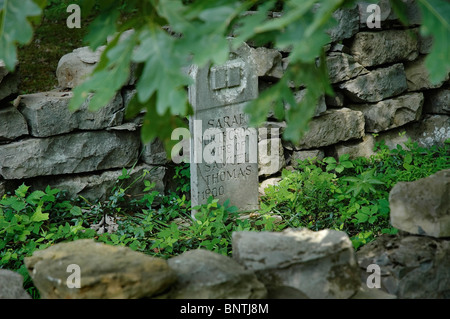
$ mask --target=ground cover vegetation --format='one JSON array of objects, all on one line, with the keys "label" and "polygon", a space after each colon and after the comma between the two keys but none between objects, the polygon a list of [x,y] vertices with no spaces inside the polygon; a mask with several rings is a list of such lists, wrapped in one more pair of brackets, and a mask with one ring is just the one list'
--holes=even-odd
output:
[{"label": "ground cover vegetation", "polygon": [[[243,217],[229,203],[219,204],[216,199],[210,197],[207,204],[195,207],[198,212],[194,221],[191,217],[191,207],[189,199],[189,164],[178,165],[175,170],[176,188],[165,195],[153,190],[153,184],[142,179],[146,173],[132,181],[125,168],[106,202],[92,202],[82,198],[66,198],[64,190],[49,188],[31,191],[24,183],[11,194],[5,194],[0,201],[0,268],[18,271],[25,277],[24,285],[34,298],[39,296],[31,281],[23,262],[24,257],[32,255],[35,250],[44,249],[59,242],[88,238],[113,245],[127,246],[134,250],[162,258],[169,258],[187,250],[203,248],[229,256],[232,252],[231,238],[232,232],[241,230],[264,231],[280,231],[288,227],[304,227],[314,230],[329,229],[342,230],[348,234],[356,249],[385,233],[394,234],[398,231],[389,224],[389,191],[398,181],[413,181],[450,167],[450,141],[443,146],[425,149],[412,142],[391,150],[379,143],[377,154],[369,158],[349,159],[348,155],[341,156],[338,161],[331,157],[320,160],[299,161],[296,169],[283,171],[279,185],[266,187],[266,194],[261,197],[259,211]],[[113,219],[117,229],[113,232],[101,232],[91,228],[107,216]],[[145,195],[138,199],[128,196],[127,189],[139,182]]]}]

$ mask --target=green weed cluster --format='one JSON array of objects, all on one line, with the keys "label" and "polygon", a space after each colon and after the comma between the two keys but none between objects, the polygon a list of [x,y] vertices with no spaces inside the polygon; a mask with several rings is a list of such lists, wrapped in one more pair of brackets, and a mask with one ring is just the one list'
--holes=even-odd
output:
[{"label": "green weed cluster", "polygon": [[389,192],[396,183],[402,181],[413,181],[431,175],[436,172],[450,167],[450,144],[446,143],[443,147],[422,148],[410,141],[404,147],[398,145],[396,149],[390,150],[382,143],[377,145],[377,154],[368,158],[358,158],[350,161],[349,155],[342,155],[338,161],[331,157],[316,161],[300,161],[297,169],[293,171],[283,170],[282,179],[277,186],[269,186],[266,190],[266,195],[262,199],[261,207],[262,213],[271,212],[282,216],[284,221],[283,226],[288,227],[304,227],[315,230],[328,228],[345,231],[350,237],[356,249],[372,240],[377,236],[383,233],[393,234],[398,231],[389,224]]}]

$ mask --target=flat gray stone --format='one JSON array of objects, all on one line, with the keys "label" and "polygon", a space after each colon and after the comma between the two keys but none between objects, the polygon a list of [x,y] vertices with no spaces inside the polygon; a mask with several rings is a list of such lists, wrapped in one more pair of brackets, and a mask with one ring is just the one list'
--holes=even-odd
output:
[{"label": "flat gray stone", "polygon": [[376,133],[398,127],[410,122],[416,121],[420,119],[422,113],[422,109],[424,98],[422,93],[409,93],[391,99],[387,99],[374,104],[370,104],[350,105],[349,107],[354,110],[360,111],[364,114],[365,122],[365,131]]},{"label": "flat gray stone", "polygon": [[369,73],[367,69],[355,60],[353,56],[342,52],[332,52],[327,55],[326,61],[327,65],[329,78],[331,83],[336,83],[346,81],[361,75]]},{"label": "flat gray stone", "polygon": [[419,56],[419,44],[415,32],[412,33],[408,30],[385,30],[387,31],[369,32],[360,32],[356,34],[350,47],[351,53],[355,60],[359,62],[362,66],[367,67],[375,66],[389,63],[393,63],[405,61],[413,61]]},{"label": "flat gray stone", "polygon": [[145,163],[151,165],[163,165],[167,163],[168,161],[166,150],[165,151],[164,145],[160,139],[155,139],[155,140],[151,142],[144,145],[143,144],[142,151],[141,160]]},{"label": "flat gray stone", "polygon": [[8,106],[10,107],[0,108],[0,141],[9,141],[24,135],[28,135],[28,127],[26,122],[24,118],[20,112],[13,106]]},{"label": "flat gray stone", "polygon": [[134,132],[122,131],[99,131],[93,132],[72,133],[59,136],[44,138],[30,138],[4,145],[0,145],[0,175],[7,179],[20,179],[40,176],[69,174],[116,168],[128,167],[134,164],[137,160],[140,144],[139,135]]},{"label": "flat gray stone", "polygon": [[364,117],[361,111],[354,111],[347,108],[327,110],[323,115],[312,119],[309,124],[309,129],[301,139],[294,147],[295,150],[314,149],[334,144],[342,141],[346,141],[352,139],[358,139],[364,136]]},{"label": "flat gray stone", "polygon": [[374,150],[375,146],[375,139],[372,135],[368,134],[361,139],[363,140],[345,142],[334,145],[334,150],[338,158],[345,154],[348,154],[350,159],[354,159],[359,157],[363,157],[368,158],[376,154]]},{"label": "flat gray stone", "polygon": [[450,117],[447,115],[426,115],[421,121],[405,125],[405,126],[380,133],[376,140],[377,142],[384,141],[386,145],[391,149],[396,148],[397,144],[405,148],[405,144],[409,138],[413,141],[418,143],[419,146],[428,148],[435,145],[439,145],[442,146],[446,140],[450,138]]},{"label": "flat gray stone", "polygon": [[384,99],[398,95],[405,91],[408,87],[407,85],[405,71],[402,64],[397,64],[383,68],[379,68],[371,71],[367,74],[359,76],[354,79],[350,80],[339,85],[339,86],[350,99],[355,102],[378,102]]},{"label": "flat gray stone", "polygon": [[284,154],[284,150],[282,144],[281,138],[272,138],[261,140],[258,144],[258,155],[259,169],[258,176],[268,176],[280,172],[285,165],[286,164]]},{"label": "flat gray stone", "polygon": [[63,92],[51,91],[26,95],[22,95],[20,100],[19,109],[26,119],[29,126],[31,135],[38,137],[45,137],[57,135],[70,132],[76,130],[98,130],[113,126],[120,125],[123,120],[123,103],[121,95],[117,94],[111,102],[95,112],[89,111],[87,107],[88,101],[81,106],[77,111],[71,112],[68,108],[69,102],[73,96],[73,92]]}]

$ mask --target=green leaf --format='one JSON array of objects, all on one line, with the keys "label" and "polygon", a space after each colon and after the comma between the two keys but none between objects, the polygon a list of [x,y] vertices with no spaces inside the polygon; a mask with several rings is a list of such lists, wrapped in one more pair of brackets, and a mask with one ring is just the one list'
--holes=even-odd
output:
[{"label": "green leaf", "polygon": [[430,53],[426,56],[425,64],[430,74],[430,79],[432,83],[438,83],[446,77],[450,71],[450,45],[450,4],[448,1],[440,0],[418,0],[418,4],[421,11],[422,23],[420,31],[423,36],[432,35],[433,37],[433,44]]},{"label": "green leaf", "polygon": [[80,207],[76,206],[73,206],[70,211],[70,214],[74,216],[80,216],[82,215],[82,211]]},{"label": "green leaf", "polygon": [[18,197],[23,198],[25,197],[27,192],[30,187],[25,185],[26,184],[23,184],[17,188],[15,192],[15,193]]},{"label": "green leaf", "polygon": [[3,60],[7,69],[13,71],[17,62],[17,57],[16,44],[26,44],[32,39],[33,31],[30,22],[28,21],[28,17],[37,16],[41,14],[41,8],[31,0],[23,0],[19,1],[9,0],[0,0],[0,60]]},{"label": "green leaf", "polygon": [[26,202],[32,205],[37,205],[41,198],[45,195],[47,195],[43,192],[38,190],[33,192],[27,197]]},{"label": "green leaf", "polygon": [[39,205],[36,209],[32,216],[31,217],[30,221],[34,222],[38,222],[48,220],[49,218],[49,214],[47,213],[42,213],[42,205]]}]

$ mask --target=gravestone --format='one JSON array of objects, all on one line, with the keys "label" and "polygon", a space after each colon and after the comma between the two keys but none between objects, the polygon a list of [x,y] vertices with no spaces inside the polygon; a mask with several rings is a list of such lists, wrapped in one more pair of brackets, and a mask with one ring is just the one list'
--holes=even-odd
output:
[{"label": "gravestone", "polygon": [[258,79],[255,66],[243,47],[230,54],[230,59],[223,65],[203,68],[191,67],[190,74],[195,81],[189,88],[189,98],[195,112],[190,118],[191,143],[190,148],[191,192],[191,199],[192,207],[206,203],[211,194],[221,205],[229,198],[229,204],[237,207],[242,212],[258,209],[258,163],[257,148],[258,142],[257,129],[248,126],[249,118],[243,109],[249,101],[256,98],[258,94]]}]

